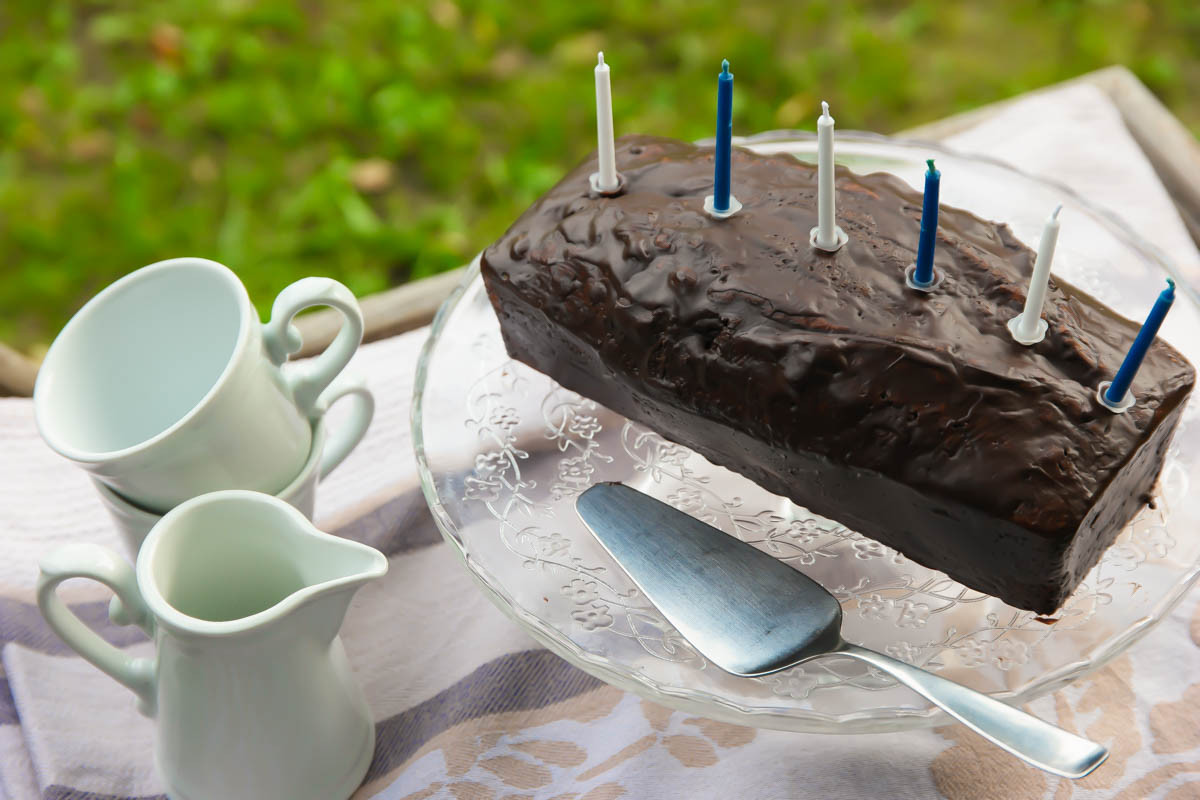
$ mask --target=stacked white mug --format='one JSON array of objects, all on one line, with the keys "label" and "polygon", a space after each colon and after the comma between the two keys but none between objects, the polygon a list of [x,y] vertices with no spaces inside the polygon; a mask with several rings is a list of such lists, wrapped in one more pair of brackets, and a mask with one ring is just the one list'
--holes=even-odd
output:
[{"label": "stacked white mug", "polygon": [[[94,297],[68,322],[47,353],[34,390],[35,417],[43,438],[54,450],[88,471],[133,555],[152,524],[167,511],[194,496],[225,489],[248,489],[282,497],[310,515],[315,482],[336,466],[364,435],[374,411],[372,395],[360,382],[339,376],[361,342],[364,322],[356,299],[344,285],[327,278],[305,278],[285,288],[275,299],[270,320],[262,325],[242,283],[231,270],[211,260],[181,257],[149,265],[118,280]],[[331,306],[344,320],[334,342],[321,354],[307,363],[287,363],[302,344],[292,318],[312,306]],[[349,421],[339,431],[326,431],[320,423],[329,404],[342,397],[353,398]]]}]

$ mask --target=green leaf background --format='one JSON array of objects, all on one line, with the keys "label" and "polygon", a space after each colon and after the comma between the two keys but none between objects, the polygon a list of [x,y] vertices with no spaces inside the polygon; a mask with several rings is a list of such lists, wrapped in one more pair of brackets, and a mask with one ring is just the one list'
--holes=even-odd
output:
[{"label": "green leaf background", "polygon": [[592,66],[601,48],[612,67],[616,129],[690,138],[712,135],[714,82],[721,58],[729,58],[737,77],[733,124],[739,134],[780,127],[813,128],[820,98],[832,102],[840,127],[894,131],[1113,63],[1127,64],[1194,131],[1200,125],[1200,2],[1113,2],[1109,0],[971,0],[906,3],[870,0],[836,2],[573,0],[399,2],[395,0],[52,2],[10,1],[0,5],[0,339],[36,356],[84,300],[117,277],[155,260],[181,255],[208,256],[234,267],[263,311],[284,284],[308,274],[335,276],[361,295],[457,266],[498,236],[524,208],[595,147]]}]

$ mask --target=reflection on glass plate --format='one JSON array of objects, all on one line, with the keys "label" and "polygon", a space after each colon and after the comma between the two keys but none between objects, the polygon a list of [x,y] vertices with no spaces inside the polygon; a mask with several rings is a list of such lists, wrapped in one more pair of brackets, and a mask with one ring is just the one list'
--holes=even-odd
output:
[{"label": "reflection on glass plate", "polygon": [[[1120,653],[1170,610],[1197,577],[1200,560],[1200,500],[1187,491],[1200,468],[1196,400],[1188,402],[1152,506],[1141,511],[1058,614],[1043,618],[967,588],[831,520],[817,516],[572,392],[507,355],[475,265],[463,287],[440,312],[419,367],[412,424],[424,491],[442,532],[493,600],[547,647],[603,680],[688,711],[744,724],[803,731],[857,732],[899,729],[938,722],[941,713],[890,679],[854,661],[833,656],[763,678],[736,678],[706,663],[642,596],[585,528],[573,510],[574,498],[594,481],[625,482],[770,553],[825,585],[843,604],[846,638],[990,693],[1021,700],[1058,688]],[[1045,216],[1060,201],[1065,207],[1054,272],[1134,318],[1144,315],[1169,268],[1162,256],[1110,218],[1064,188],[1033,179],[995,161],[869,135],[839,134],[838,161],[860,171],[880,164],[919,187],[926,157],[936,156],[944,176],[941,202],[1009,223],[1022,240],[1035,243]],[[1161,332],[1194,362],[1200,362],[1200,313],[1189,291]],[[813,138],[767,134],[742,141],[756,149],[813,157]]]}]

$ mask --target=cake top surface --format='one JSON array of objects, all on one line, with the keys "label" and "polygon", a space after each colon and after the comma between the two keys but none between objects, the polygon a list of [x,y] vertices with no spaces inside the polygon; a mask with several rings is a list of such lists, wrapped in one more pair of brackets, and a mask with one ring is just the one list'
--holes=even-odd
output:
[{"label": "cake top surface", "polygon": [[[1160,339],[1151,348],[1133,387],[1139,404],[1127,414],[1114,415],[1096,404],[1096,387],[1114,373],[1139,326],[1052,276],[1043,314],[1050,328],[1044,341],[1029,348],[1013,342],[1005,326],[1022,308],[1035,254],[1006,227],[942,205],[934,263],[945,281],[930,295],[906,288],[904,270],[915,260],[922,196],[896,176],[837,171],[837,220],[850,242],[834,254],[813,249],[808,240],[816,221],[816,168],[791,158],[733,150],[733,192],[744,207],[735,217],[716,221],[702,211],[704,196],[712,192],[713,151],[670,139],[636,136],[619,139],[617,161],[626,183],[617,197],[598,197],[588,186],[595,160],[582,164],[538,201],[483,256],[484,269],[600,353],[616,379],[636,380],[768,441],[799,446],[840,462],[876,471],[948,500],[968,502],[1046,534],[1072,529],[1155,423],[1183,401],[1195,378],[1185,358]],[[998,489],[1019,482],[1019,492]]]}]

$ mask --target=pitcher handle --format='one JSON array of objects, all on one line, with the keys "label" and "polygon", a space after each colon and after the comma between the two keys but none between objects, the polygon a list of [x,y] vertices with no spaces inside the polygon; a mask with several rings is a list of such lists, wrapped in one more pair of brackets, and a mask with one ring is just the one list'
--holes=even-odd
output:
[{"label": "pitcher handle", "polygon": [[323,392],[318,399],[317,414],[324,414],[329,407],[342,398],[349,396],[352,405],[349,418],[343,425],[331,433],[320,459],[319,475],[322,480],[342,462],[364,437],[373,418],[375,404],[373,395],[360,376],[344,376]]},{"label": "pitcher handle", "polygon": [[153,630],[152,619],[137,587],[135,574],[130,565],[110,549],[95,544],[76,544],[62,547],[41,561],[37,592],[38,606],[47,623],[66,643],[88,661],[136,694],[140,711],[148,717],[156,714],[156,690],[155,663],[153,659],[132,657],[107,642],[83,623],[59,598],[56,591],[59,584],[70,578],[89,578],[108,586],[115,594],[120,606],[114,602],[110,607],[110,615],[120,624],[134,623],[148,632]]},{"label": "pitcher handle", "polygon": [[320,414],[319,401],[322,394],[352,358],[362,340],[364,323],[360,307],[352,292],[341,283],[329,278],[309,277],[300,280],[284,288],[274,301],[270,319],[263,327],[263,337],[268,356],[275,365],[282,366],[292,354],[300,350],[303,342],[299,330],[290,322],[301,310],[317,306],[328,306],[340,312],[343,322],[334,340],[319,356],[304,363],[290,365],[284,375],[299,409],[312,420]]}]

